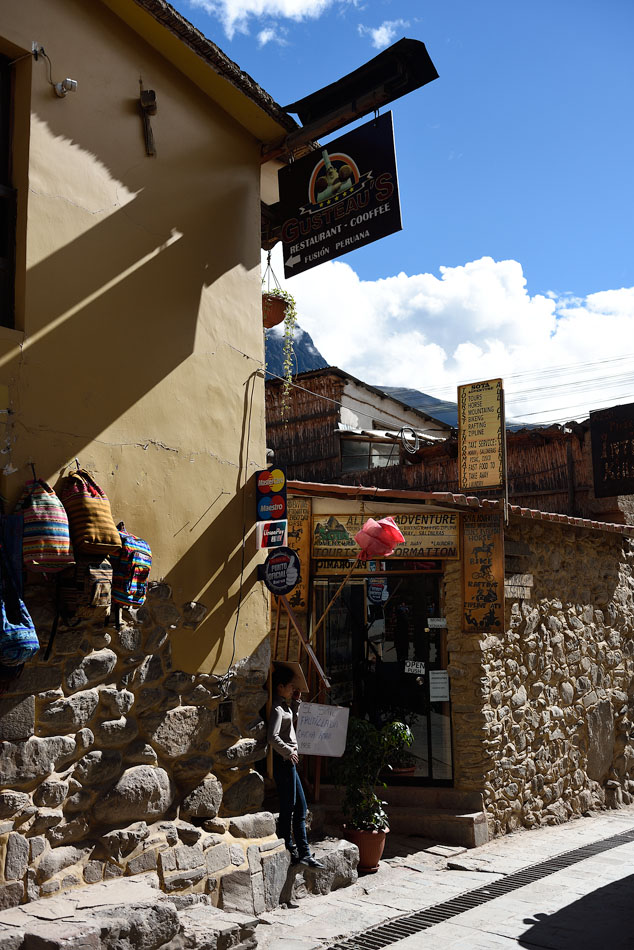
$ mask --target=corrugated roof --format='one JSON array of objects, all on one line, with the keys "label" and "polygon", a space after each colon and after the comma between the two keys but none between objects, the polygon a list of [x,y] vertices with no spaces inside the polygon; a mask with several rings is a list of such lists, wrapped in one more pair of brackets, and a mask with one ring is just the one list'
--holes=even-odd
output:
[{"label": "corrugated roof", "polygon": [[[409,502],[424,501],[456,508],[462,508],[490,510],[501,510],[503,506],[501,501],[494,499],[480,499],[475,496],[449,492],[404,490],[293,481],[288,480],[287,488],[291,494],[378,501],[398,501]],[[512,516],[535,520],[540,520],[593,530],[615,533],[634,538],[634,525],[616,524],[526,508],[516,505],[509,505],[509,511]]]}]

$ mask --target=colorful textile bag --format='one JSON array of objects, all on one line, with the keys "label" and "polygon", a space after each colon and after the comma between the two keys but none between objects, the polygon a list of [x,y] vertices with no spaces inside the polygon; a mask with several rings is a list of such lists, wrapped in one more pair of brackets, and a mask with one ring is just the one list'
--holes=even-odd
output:
[{"label": "colorful textile bag", "polygon": [[63,617],[73,616],[79,608],[108,608],[111,604],[113,569],[109,560],[90,557],[83,557],[79,556],[73,570],[59,577],[59,595],[60,611]]},{"label": "colorful textile bag", "polygon": [[35,627],[26,606],[18,594],[11,573],[11,569],[3,550],[0,557],[0,664],[4,667],[17,667],[24,663],[38,651],[40,646]]},{"label": "colorful textile bag", "polygon": [[42,480],[35,480],[27,483],[23,494],[16,508],[16,513],[21,512],[23,519],[22,556],[25,569],[34,572],[50,573],[62,570],[74,562],[70,539],[68,518],[62,502],[48,484]]},{"label": "colorful textile bag", "polygon": [[141,607],[145,601],[148,581],[152,560],[152,553],[147,542],[127,532],[120,526],[120,539],[121,545],[120,552],[112,557],[113,571],[112,600],[115,604],[125,607]]},{"label": "colorful textile bag", "polygon": [[105,493],[86,470],[79,469],[67,476],[61,495],[61,499],[68,516],[71,537],[75,554],[92,555],[96,554],[105,555],[115,552],[121,545],[119,533],[113,520],[109,501]]}]

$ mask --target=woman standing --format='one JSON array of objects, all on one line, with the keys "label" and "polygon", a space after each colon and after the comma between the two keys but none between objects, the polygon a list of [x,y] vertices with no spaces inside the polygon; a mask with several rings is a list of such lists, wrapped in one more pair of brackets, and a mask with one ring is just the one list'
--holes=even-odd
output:
[{"label": "woman standing", "polygon": [[291,863],[304,865],[314,868],[323,868],[324,864],[311,854],[307,838],[306,825],[306,801],[301,781],[296,768],[298,761],[298,748],[295,728],[297,720],[297,713],[301,699],[300,690],[294,687],[294,672],[290,667],[281,666],[275,668],[272,679],[273,699],[268,728],[268,739],[273,749],[273,773],[279,796],[279,810],[278,833],[284,840],[287,848],[291,854]]}]

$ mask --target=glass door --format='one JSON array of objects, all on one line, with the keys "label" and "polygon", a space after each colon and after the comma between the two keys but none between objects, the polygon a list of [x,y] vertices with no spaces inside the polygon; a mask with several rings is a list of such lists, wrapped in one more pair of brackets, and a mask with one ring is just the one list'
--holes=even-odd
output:
[{"label": "glass door", "polygon": [[[408,753],[392,764],[392,770],[386,777],[387,783],[451,784],[453,777],[450,708],[448,686],[446,632],[439,610],[439,576],[431,574],[405,575],[383,574],[356,578],[345,586],[323,625],[321,648],[327,674],[333,684],[329,702],[351,706],[352,714],[367,718],[378,726],[396,719],[406,722],[413,732],[414,742]],[[316,613],[319,617],[337,589],[341,579],[329,578],[315,583]]]}]

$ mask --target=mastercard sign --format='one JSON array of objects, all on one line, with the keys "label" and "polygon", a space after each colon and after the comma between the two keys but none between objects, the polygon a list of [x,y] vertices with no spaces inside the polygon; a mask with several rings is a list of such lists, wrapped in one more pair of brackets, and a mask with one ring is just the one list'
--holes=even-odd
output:
[{"label": "mastercard sign", "polygon": [[281,468],[275,468],[256,472],[256,509],[258,521],[271,521],[285,519],[287,510],[286,497],[286,472]]}]

